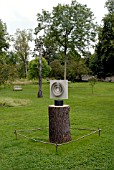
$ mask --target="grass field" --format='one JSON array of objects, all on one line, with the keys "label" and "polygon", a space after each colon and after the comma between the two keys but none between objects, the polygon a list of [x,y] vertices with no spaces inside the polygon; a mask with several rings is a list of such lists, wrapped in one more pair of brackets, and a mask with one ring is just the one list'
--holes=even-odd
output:
[{"label": "grass field", "polygon": [[38,88],[36,84],[26,84],[22,85],[24,91],[13,91],[12,88],[6,87],[0,89],[0,170],[67,170],[114,170],[114,83],[97,82],[94,88],[94,93],[93,95],[89,83],[69,83],[69,99],[64,101],[64,103],[70,105],[70,113],[71,135],[74,140],[83,135],[89,133],[88,131],[80,131],[74,128],[88,128],[95,129],[102,128],[101,134],[100,138],[97,133],[82,139],[82,140],[58,147],[58,152],[56,153],[55,146],[47,144],[43,144],[38,142],[34,142],[20,136],[16,139],[14,134],[14,130],[25,130],[37,128],[41,127],[45,129],[42,131],[33,131],[23,132],[23,134],[41,140],[48,141],[48,129],[45,127],[48,127],[48,106],[53,104],[53,100],[49,98],[49,83],[45,82],[43,84],[43,98],[37,98],[37,94]]}]

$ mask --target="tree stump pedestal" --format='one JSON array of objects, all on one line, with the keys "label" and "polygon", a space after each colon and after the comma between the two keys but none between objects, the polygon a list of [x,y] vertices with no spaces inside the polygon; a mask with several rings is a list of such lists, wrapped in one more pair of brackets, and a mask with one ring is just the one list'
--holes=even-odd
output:
[{"label": "tree stump pedestal", "polygon": [[70,107],[67,105],[59,106],[51,105],[48,107],[49,117],[49,141],[52,143],[56,143],[60,144],[61,143],[65,143],[71,140],[70,129],[70,122],[69,117]]}]

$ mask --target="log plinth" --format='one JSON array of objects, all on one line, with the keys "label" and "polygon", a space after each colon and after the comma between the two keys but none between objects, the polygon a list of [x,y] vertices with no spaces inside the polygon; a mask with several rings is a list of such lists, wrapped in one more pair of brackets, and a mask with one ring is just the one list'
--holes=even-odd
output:
[{"label": "log plinth", "polygon": [[70,127],[70,120],[69,116],[70,108],[68,105],[59,106],[51,105],[48,107],[49,117],[49,141],[52,143],[56,143],[60,144],[61,143],[65,143],[71,140]]}]

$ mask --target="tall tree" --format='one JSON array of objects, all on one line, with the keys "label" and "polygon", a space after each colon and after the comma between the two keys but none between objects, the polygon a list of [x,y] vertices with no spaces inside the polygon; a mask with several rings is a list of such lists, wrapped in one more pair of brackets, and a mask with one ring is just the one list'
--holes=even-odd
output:
[{"label": "tall tree", "polygon": [[109,0],[106,2],[106,6],[109,12],[103,19],[103,25],[100,29],[99,34],[99,39],[98,43],[96,47],[96,51],[93,62],[94,62],[93,67],[95,63],[96,66],[97,64],[96,74],[97,74],[99,78],[106,78],[104,77],[114,75],[114,2],[113,0]]},{"label": "tall tree", "polygon": [[9,48],[8,37],[7,28],[5,23],[3,23],[3,22],[0,18],[0,85],[4,84],[8,79],[8,68],[6,63],[6,59],[7,49]]},{"label": "tall tree", "polygon": [[9,47],[9,44],[7,40],[7,34],[8,36],[6,24],[2,22],[1,18],[0,20],[0,57],[4,51],[5,52]]},{"label": "tall tree", "polygon": [[14,45],[15,51],[17,54],[18,55],[20,64],[22,65],[22,69],[24,70],[24,75],[23,75],[26,79],[28,72],[28,61],[30,53],[31,53],[29,41],[30,42],[33,40],[32,35],[32,30],[28,29],[30,30],[22,30],[22,31],[19,29],[17,29],[13,40],[14,40]]},{"label": "tall tree", "polygon": [[64,61],[65,65],[64,70],[64,79],[66,79],[66,65],[67,55],[69,51],[69,50],[78,51],[78,53],[83,54],[86,50],[86,49],[90,47],[91,43],[91,41],[95,41],[96,31],[96,25],[94,22],[94,15],[86,5],[83,5],[79,3],[75,0],[73,0],[69,6],[68,4],[64,5],[59,4],[55,7],[53,7],[53,9],[51,13],[47,11],[43,10],[42,9],[42,14],[38,13],[37,15],[37,19],[38,25],[35,29],[35,34],[38,35],[43,29],[44,33],[43,35],[44,41],[44,45],[47,47],[48,44],[48,51],[52,45],[54,51],[64,53]]},{"label": "tall tree", "polygon": [[108,10],[110,14],[111,12],[113,15],[114,11],[114,1],[112,0],[107,0],[105,4],[105,6]]}]

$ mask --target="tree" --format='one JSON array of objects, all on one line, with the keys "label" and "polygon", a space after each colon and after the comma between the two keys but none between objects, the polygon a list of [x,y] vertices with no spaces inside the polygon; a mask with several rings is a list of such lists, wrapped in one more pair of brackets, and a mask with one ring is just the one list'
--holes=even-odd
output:
[{"label": "tree", "polygon": [[64,5],[59,4],[55,7],[53,7],[53,11],[51,13],[47,11],[43,10],[42,9],[42,14],[38,13],[37,15],[37,19],[38,25],[35,29],[35,33],[36,35],[40,33],[43,29],[44,33],[43,37],[44,39],[44,45],[47,49],[47,44],[48,46],[48,52],[51,46],[52,46],[54,50],[57,53],[61,52],[64,53],[64,79],[66,79],[66,67],[67,55],[70,49],[72,51],[77,51],[78,53],[83,54],[86,50],[86,49],[90,47],[91,41],[95,41],[96,31],[96,25],[94,22],[94,15],[86,5],[82,5],[76,1],[74,0],[73,0],[69,6],[68,4]]},{"label": "tree", "polygon": [[52,78],[61,79],[63,79],[63,75],[64,71],[63,65],[61,65],[60,61],[55,59],[55,60],[50,63],[51,69],[50,75],[48,75]]},{"label": "tree", "polygon": [[6,24],[2,22],[1,18],[0,20],[0,85],[5,84],[5,83],[8,79],[9,78],[8,74],[9,75],[11,70],[10,67],[9,68],[6,62],[6,59],[7,51],[9,47],[8,36]]},{"label": "tree", "polygon": [[[39,62],[38,57],[36,57],[36,58],[30,61],[28,65],[28,77],[30,80],[33,79],[37,79],[38,77],[38,60]],[[48,77],[49,74],[51,70],[51,67],[50,67],[45,59],[46,58],[42,58],[42,78],[44,78]]]},{"label": "tree", "polygon": [[19,62],[18,56],[17,53],[16,53],[12,51],[8,51],[5,58],[6,63],[9,64],[16,65],[16,67]]},{"label": "tree", "polygon": [[[76,57],[79,59],[70,58],[68,61],[67,68],[67,78],[68,80],[73,82],[77,81],[81,81],[82,79],[82,75],[88,75],[86,74],[90,73],[89,67],[88,69],[85,63],[84,59]],[[64,68],[62,64],[59,60],[55,60],[50,63],[51,69],[51,71],[49,76],[56,79],[63,79],[63,76]]]},{"label": "tree", "polygon": [[93,90],[97,80],[96,79],[94,76],[90,78],[89,81],[89,85],[91,86],[92,90],[92,94],[95,92]]},{"label": "tree", "polygon": [[0,59],[0,85],[5,84],[8,80],[11,85],[12,81],[14,81],[14,79],[18,77],[17,74],[17,67],[16,69],[15,65],[9,63],[9,64],[5,62],[7,61],[3,60]]},{"label": "tree", "polygon": [[28,61],[30,53],[31,53],[30,48],[29,42],[31,42],[33,40],[32,35],[32,30],[22,30],[22,32],[19,28],[18,30],[17,28],[16,33],[13,39],[14,43],[15,52],[16,52],[19,58],[19,63],[21,66],[21,70],[23,70],[24,71],[23,76],[24,77],[26,78],[28,73]]},{"label": "tree", "polygon": [[7,76],[8,78],[7,73],[7,68],[5,63],[2,57],[0,57],[0,87],[3,83],[4,85],[7,80]]},{"label": "tree", "polygon": [[104,77],[114,75],[114,2],[113,0],[109,0],[106,2],[106,6],[109,12],[103,19],[103,25],[100,29],[99,31],[99,35],[98,40],[99,40],[97,45],[96,48],[94,59],[92,63],[93,63],[93,68],[95,68],[95,64],[97,66],[96,71],[97,76],[100,78],[106,78]]},{"label": "tree", "polygon": [[74,60],[75,59],[69,60],[67,71],[67,79],[74,82],[77,81],[82,81],[82,75],[86,75],[90,72],[89,67],[88,69],[85,63],[84,59],[80,58],[82,59]]},{"label": "tree", "polygon": [[0,58],[3,52],[4,54],[5,50],[6,52],[9,47],[9,44],[7,40],[7,34],[8,36],[7,32],[7,28],[5,22],[4,24],[0,18]]},{"label": "tree", "polygon": [[107,0],[105,4],[105,7],[108,9],[109,13],[113,14],[114,12],[114,1],[112,0]]},{"label": "tree", "polygon": [[39,54],[38,65],[38,73],[39,71],[38,78],[38,92],[37,97],[39,98],[43,97],[42,88],[42,50],[43,44],[42,37],[40,37],[36,39],[35,42],[35,51],[36,49]]}]

